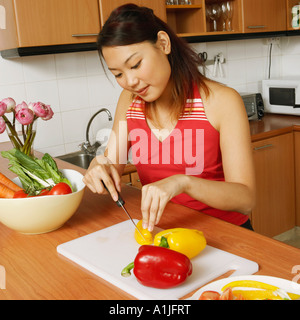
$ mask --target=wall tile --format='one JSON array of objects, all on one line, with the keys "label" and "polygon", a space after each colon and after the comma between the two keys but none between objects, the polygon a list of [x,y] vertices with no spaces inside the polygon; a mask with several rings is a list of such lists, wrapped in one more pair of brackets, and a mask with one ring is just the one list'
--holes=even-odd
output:
[{"label": "wall tile", "polygon": [[67,112],[62,112],[61,117],[62,115],[62,122],[64,141],[66,144],[69,143],[81,143],[85,141],[85,134],[87,125],[91,115],[90,109],[83,109],[79,110],[75,110]]},{"label": "wall tile", "polygon": [[51,106],[52,109],[55,113],[60,112],[60,105],[58,88],[57,81],[51,80],[53,81],[43,81],[39,82],[27,83],[25,84],[26,90],[27,101],[30,102],[35,102],[40,101]]},{"label": "wall tile", "polygon": [[285,37],[281,38],[281,50],[283,55],[289,55],[300,54],[300,36],[295,36],[291,37]]},{"label": "wall tile", "polygon": [[100,59],[99,55],[97,51],[91,51],[85,53],[86,65],[87,76],[93,75],[104,74],[104,70],[100,61]]},{"label": "wall tile", "polygon": [[77,77],[86,76],[86,64],[85,55],[86,54],[78,52],[80,53],[71,53],[59,54],[55,55],[56,70],[57,78],[60,79],[64,78]]},{"label": "wall tile", "polygon": [[38,149],[52,147],[64,144],[64,140],[62,128],[62,123],[61,114],[59,113],[55,113],[52,119],[45,121],[41,119],[38,119],[37,129],[37,133],[35,141],[35,147]]},{"label": "wall tile", "polygon": [[102,106],[109,108],[111,104],[116,104],[122,89],[119,86],[113,78],[109,81],[106,75],[99,75],[97,76],[92,76],[88,77],[89,98],[91,107]]},{"label": "wall tile", "polygon": [[282,58],[282,76],[287,78],[290,77],[300,79],[300,54],[297,54],[293,55],[287,55]]},{"label": "wall tile", "polygon": [[26,92],[25,85],[23,84],[13,84],[11,85],[0,85],[0,100],[9,97],[13,98],[16,102],[16,103],[20,103],[24,100],[26,100]]},{"label": "wall tile", "polygon": [[58,80],[59,99],[60,101],[61,111],[67,111],[79,109],[85,109],[90,107],[87,82],[87,77],[81,77],[79,78],[71,78]]},{"label": "wall tile", "polygon": [[247,58],[258,58],[264,56],[266,56],[267,53],[266,48],[268,47],[263,44],[263,39],[253,39],[245,41],[246,57]]},{"label": "wall tile", "polygon": [[246,49],[245,40],[240,40],[236,41],[228,41],[227,44],[227,57],[226,57],[228,61],[245,59],[246,53]]},{"label": "wall tile", "polygon": [[24,83],[23,67],[21,59],[2,59],[0,56],[0,86],[4,85]]},{"label": "wall tile", "polygon": [[246,81],[249,82],[257,82],[257,81],[265,78],[264,72],[265,68],[265,61],[266,59],[259,57],[258,58],[248,59],[246,61]]},{"label": "wall tile", "polygon": [[54,55],[42,55],[40,56],[35,56],[23,57],[22,60],[23,64],[24,78],[25,82],[33,82],[51,80],[56,79],[56,75],[55,62]]},{"label": "wall tile", "polygon": [[226,63],[227,65],[227,72],[228,70],[227,76],[231,84],[240,85],[244,83],[246,83],[246,61],[244,60],[238,60],[230,61],[230,60]]}]

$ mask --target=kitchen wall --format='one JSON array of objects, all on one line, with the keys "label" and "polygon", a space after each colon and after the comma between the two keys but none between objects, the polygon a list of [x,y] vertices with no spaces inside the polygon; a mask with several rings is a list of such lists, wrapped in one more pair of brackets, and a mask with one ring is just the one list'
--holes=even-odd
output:
[{"label": "kitchen wall", "polygon": [[[43,152],[48,152],[54,156],[60,155],[70,152],[79,150],[78,145],[85,141],[85,133],[87,124],[92,115],[101,108],[106,107],[114,114],[120,90],[113,77],[107,78],[101,66],[97,52],[73,53],[26,57],[6,60],[0,57],[0,100],[6,97],[13,97],[17,103],[23,102],[40,101],[51,105],[55,114],[51,120],[47,121],[39,120],[37,137],[35,143],[35,148]],[[224,77],[220,77],[220,73],[213,77],[213,66],[208,67],[207,76],[234,88],[240,92],[261,92],[261,80],[268,78],[269,55],[270,46],[265,44],[265,39],[255,39],[191,44],[199,52],[207,51],[209,61],[217,54],[222,52],[227,62],[223,66]],[[271,78],[278,77],[300,77],[300,36],[280,38],[280,45],[273,45],[271,64]],[[90,133],[93,141],[97,131],[104,127],[111,127],[112,123],[109,123],[106,113],[102,113],[94,120]],[[8,141],[8,136],[4,132],[0,137],[0,142]]]}]

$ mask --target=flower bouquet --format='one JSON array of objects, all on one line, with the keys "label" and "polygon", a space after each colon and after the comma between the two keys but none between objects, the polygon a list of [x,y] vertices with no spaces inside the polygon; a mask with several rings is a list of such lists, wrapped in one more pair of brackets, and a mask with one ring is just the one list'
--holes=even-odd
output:
[{"label": "flower bouquet", "polygon": [[[31,156],[33,151],[32,148],[36,133],[36,121],[39,117],[43,120],[50,120],[53,116],[53,112],[50,106],[40,102],[26,104],[24,101],[20,104],[16,105],[15,100],[11,98],[7,98],[0,101],[0,134],[7,130],[8,135],[13,145],[13,147],[17,149],[30,156]],[[12,118],[10,121],[8,118],[7,113],[12,113]]]}]

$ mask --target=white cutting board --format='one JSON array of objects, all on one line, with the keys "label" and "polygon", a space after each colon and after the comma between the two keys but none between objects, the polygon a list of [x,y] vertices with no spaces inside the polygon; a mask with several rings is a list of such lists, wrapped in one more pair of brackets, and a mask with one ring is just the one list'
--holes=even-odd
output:
[{"label": "white cutting board", "polygon": [[[135,297],[139,299],[148,300],[172,300],[180,298],[230,270],[236,270],[232,275],[236,276],[241,275],[250,275],[258,271],[258,264],[254,262],[207,245],[205,249],[196,257],[191,260],[193,267],[192,275],[184,283],[177,287],[169,289],[159,289],[147,287],[140,284],[135,277],[133,271],[131,276],[126,278],[121,276],[121,270],[131,262],[133,262],[140,246],[134,239],[134,229],[132,221],[128,220],[123,222],[76,239],[57,246],[57,251],[62,255]],[[154,234],[162,230],[155,228]]]}]

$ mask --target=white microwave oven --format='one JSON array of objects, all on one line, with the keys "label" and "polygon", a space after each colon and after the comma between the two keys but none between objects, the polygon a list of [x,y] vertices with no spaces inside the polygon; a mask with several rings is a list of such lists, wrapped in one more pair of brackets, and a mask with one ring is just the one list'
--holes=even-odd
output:
[{"label": "white microwave oven", "polygon": [[298,79],[284,79],[262,80],[262,96],[263,96],[265,112],[270,113],[286,114],[300,116],[300,78]]}]

